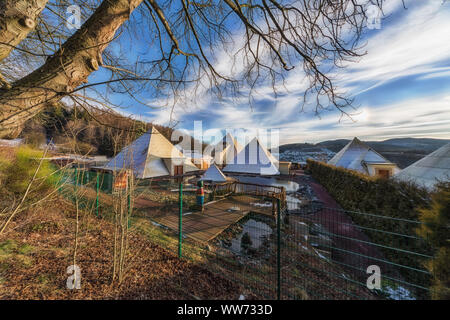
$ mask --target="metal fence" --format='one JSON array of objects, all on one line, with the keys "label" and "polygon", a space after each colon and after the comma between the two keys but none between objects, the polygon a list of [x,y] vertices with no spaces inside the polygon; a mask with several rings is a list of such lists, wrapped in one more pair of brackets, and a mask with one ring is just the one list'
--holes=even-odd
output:
[{"label": "metal fence", "polygon": [[109,212],[111,205],[104,199],[112,194],[113,188],[114,175],[110,172],[90,171],[83,168],[74,167],[63,170],[59,174],[59,178],[57,181],[58,192],[66,198],[78,203],[79,207],[95,212],[96,216],[99,216],[101,211]]},{"label": "metal fence", "polygon": [[[321,298],[317,286],[323,287],[325,299],[334,298],[393,299],[397,300],[426,299],[430,297],[429,287],[431,274],[423,268],[424,262],[432,258],[430,249],[424,240],[415,235],[414,231],[421,223],[415,221],[359,212],[353,212],[331,208],[313,206],[304,211],[299,208],[287,214],[283,228],[284,242],[282,248],[283,266],[288,266],[283,271],[291,275],[295,267],[301,267],[311,273],[312,277],[299,276],[307,293],[315,298]],[[317,263],[318,256],[322,263]],[[379,278],[373,273],[379,273]]]},{"label": "metal fence", "polygon": [[[171,251],[182,259],[187,259],[242,286],[245,298],[286,299],[429,299],[430,274],[423,266],[424,262],[432,258],[431,250],[423,240],[415,235],[415,229],[421,224],[417,221],[388,217],[378,214],[346,211],[312,204],[304,205],[287,200],[284,205],[278,206],[276,214],[272,215],[272,199],[262,195],[232,194],[214,201],[206,195],[207,202],[203,211],[196,205],[194,185],[180,185],[178,180],[154,180],[137,182],[133,204],[133,214],[130,221],[131,229],[142,234],[161,246]],[[113,184],[111,176],[90,173],[88,177],[74,169],[71,174],[74,179],[70,187],[60,191],[68,198],[73,199],[73,188],[83,188],[84,192],[77,200],[102,218],[107,218],[114,195],[106,186]]]}]

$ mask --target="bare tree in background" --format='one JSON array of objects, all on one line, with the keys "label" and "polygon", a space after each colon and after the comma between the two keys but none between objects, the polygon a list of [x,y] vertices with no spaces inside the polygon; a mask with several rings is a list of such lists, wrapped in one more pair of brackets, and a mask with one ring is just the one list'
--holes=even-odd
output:
[{"label": "bare tree in background", "polygon": [[[308,84],[304,94],[306,100],[313,98],[317,111],[330,105],[344,112],[352,102],[337,89],[330,75],[333,66],[338,66],[363,54],[358,46],[361,34],[366,21],[365,5],[369,2],[382,8],[382,0],[317,0],[279,1],[272,0],[250,1],[229,0],[219,1],[200,1],[178,0],[174,1],[134,0],[74,1],[83,9],[83,16],[89,16],[80,29],[71,34],[62,27],[61,13],[71,2],[58,0],[48,1],[46,9],[41,10],[46,1],[26,1],[32,9],[21,13],[29,23],[21,23],[23,17],[17,20],[21,27],[20,36],[11,41],[8,32],[0,32],[1,58],[11,64],[12,60],[4,59],[10,53],[8,48],[16,48],[11,53],[22,58],[18,62],[24,75],[18,79],[11,70],[4,72],[3,87],[0,91],[0,137],[17,136],[26,121],[41,111],[43,107],[66,97],[105,106],[112,105],[107,93],[125,93],[143,105],[141,97],[170,97],[173,104],[196,93],[212,92],[221,95],[226,89],[235,92],[244,85],[251,90],[258,82],[270,80],[273,86],[283,80],[288,71],[298,65],[302,66]],[[144,58],[128,57],[120,47],[124,32],[130,45],[135,41],[152,53]],[[8,27],[12,14],[7,10],[8,4],[22,1],[0,1],[0,24]],[[100,68],[109,71],[109,78],[99,83],[88,83],[88,76]],[[234,56],[234,66],[218,67],[227,53]],[[119,45],[113,50],[106,50],[111,43]],[[46,18],[35,17],[42,11]],[[37,65],[33,72],[27,71]],[[9,70],[4,64],[1,69]]]},{"label": "bare tree in background", "polygon": [[[126,268],[128,256],[129,236],[129,232],[130,220],[134,203],[135,189],[133,171],[128,168],[126,164],[133,163],[133,151],[129,148],[124,155],[125,159],[122,164],[123,166],[111,173],[114,175],[114,185],[112,194],[113,204],[114,239],[113,244],[113,257],[112,280],[112,284],[121,284],[126,274]],[[118,132],[114,135],[115,147],[119,147],[118,142],[124,139],[128,140],[128,144],[132,142],[132,136],[127,132]]]}]

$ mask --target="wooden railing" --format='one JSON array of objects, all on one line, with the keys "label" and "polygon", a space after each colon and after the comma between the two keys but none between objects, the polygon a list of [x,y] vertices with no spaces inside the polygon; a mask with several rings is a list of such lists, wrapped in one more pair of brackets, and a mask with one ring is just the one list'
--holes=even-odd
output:
[{"label": "wooden railing", "polygon": [[241,194],[250,195],[271,198],[275,203],[277,199],[281,199],[282,207],[284,207],[286,203],[286,191],[284,187],[258,184],[251,183],[245,182],[233,181],[228,183],[212,185],[205,187],[209,189],[213,196],[213,199],[221,198],[235,194]]}]

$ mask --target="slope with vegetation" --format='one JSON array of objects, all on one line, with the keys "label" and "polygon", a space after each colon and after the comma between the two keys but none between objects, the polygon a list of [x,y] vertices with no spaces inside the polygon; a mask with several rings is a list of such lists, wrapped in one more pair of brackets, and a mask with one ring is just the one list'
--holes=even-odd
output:
[{"label": "slope with vegetation", "polygon": [[[20,137],[24,139],[27,144],[38,147],[50,140],[63,152],[73,152],[82,154],[114,156],[124,147],[147,131],[153,126],[166,138],[171,142],[175,129],[170,127],[145,122],[129,118],[109,109],[92,108],[88,106],[78,107],[71,107],[67,106],[62,103],[55,105],[46,108],[37,116],[27,121],[24,129],[21,133]],[[194,145],[193,138],[187,137],[192,140],[191,149]],[[178,143],[182,141],[182,137],[179,141],[172,141],[174,143]],[[203,148],[207,145],[203,144]]]},{"label": "slope with vegetation", "polygon": [[[354,171],[341,168],[312,160],[308,160],[308,170],[316,181],[325,187],[329,193],[352,218],[356,224],[365,227],[364,231],[374,243],[380,244],[387,259],[400,266],[407,266],[399,271],[407,278],[424,287],[429,287],[430,278],[428,274],[415,271],[423,269],[423,264],[431,252],[431,247],[423,240],[414,241],[412,237],[416,236],[417,223],[422,208],[429,208],[430,200],[428,191],[413,184],[394,180],[367,176]],[[390,219],[375,219],[369,214],[374,214],[386,217]],[[397,235],[404,235],[408,238],[402,238]],[[356,214],[361,211],[366,214]],[[400,250],[393,250],[389,248],[397,248]]]},{"label": "slope with vegetation", "polygon": [[[106,219],[99,219],[86,208],[81,210],[55,192],[53,176],[57,176],[50,164],[39,160],[43,151],[35,151],[27,146],[19,149],[0,149],[0,201],[0,220],[3,226],[13,212],[17,212],[0,234],[0,299],[185,299],[212,298],[235,299],[243,292],[239,285],[226,280],[188,261],[178,259],[174,254],[160,247],[143,236],[132,227],[129,234],[125,276],[121,284],[113,283],[111,279],[113,260],[113,241],[114,225]],[[81,290],[67,290],[66,283],[68,278],[67,267],[75,263],[81,268]],[[37,175],[25,200],[18,206],[21,198],[40,162],[42,170]]]},{"label": "slope with vegetation", "polygon": [[423,223],[417,233],[425,238],[435,250],[434,255],[434,259],[427,262],[426,266],[431,273],[433,278],[432,283],[432,298],[446,300],[450,300],[450,182],[438,184],[437,191],[433,193],[431,199],[431,207],[420,210],[420,219]]}]

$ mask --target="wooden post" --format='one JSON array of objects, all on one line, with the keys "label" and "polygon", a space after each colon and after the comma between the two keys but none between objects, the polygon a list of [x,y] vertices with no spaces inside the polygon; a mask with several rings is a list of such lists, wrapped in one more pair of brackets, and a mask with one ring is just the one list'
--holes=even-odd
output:
[{"label": "wooden post", "polygon": [[96,181],[96,215],[98,218],[99,214],[99,173],[97,170]]},{"label": "wooden post", "polygon": [[281,203],[280,199],[277,199],[277,300],[281,300]]},{"label": "wooden post", "polygon": [[178,251],[178,255],[180,259],[182,256],[182,214],[183,208],[182,210],[183,204],[183,185],[181,182],[179,185],[179,236]]},{"label": "wooden post", "polygon": [[127,214],[128,224],[128,228],[132,227],[131,226],[131,222],[130,218],[132,213],[132,196],[131,192],[134,190],[133,181],[132,171],[128,171],[128,182],[127,186],[128,194],[128,210]]}]

